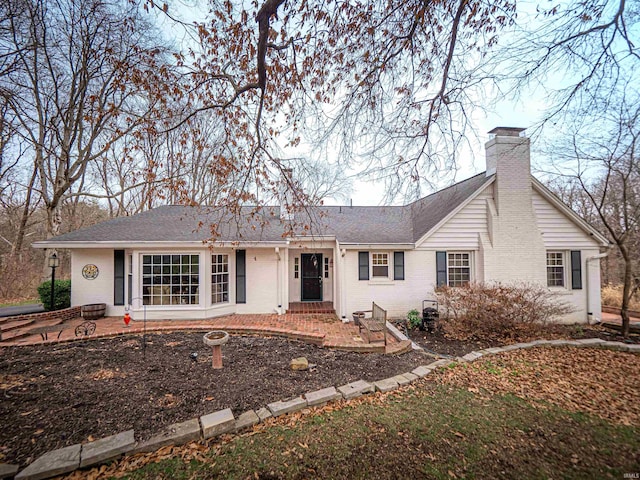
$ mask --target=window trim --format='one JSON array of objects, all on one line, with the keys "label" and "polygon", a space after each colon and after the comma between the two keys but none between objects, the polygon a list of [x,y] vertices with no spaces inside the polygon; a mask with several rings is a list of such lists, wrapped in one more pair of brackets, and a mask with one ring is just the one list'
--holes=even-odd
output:
[{"label": "window trim", "polygon": [[[391,262],[390,261],[390,252],[386,251],[370,251],[370,278],[373,280],[386,279],[390,279]],[[374,269],[377,267],[386,267],[386,275],[376,275]],[[384,256],[386,263],[375,265],[375,256]]]},{"label": "window trim", "polygon": [[[545,261],[546,269],[545,271],[547,279],[547,283],[546,284],[547,288],[559,290],[566,290],[568,287],[568,280],[567,273],[568,267],[567,256],[567,252],[563,250],[546,250]],[[562,285],[550,285],[549,278],[549,268],[557,268],[562,267]],[[563,265],[550,265],[549,260],[549,254],[559,254]]]},{"label": "window trim", "polygon": [[[446,272],[446,285],[452,288],[458,288],[467,284],[473,282],[474,274],[473,266],[474,264],[472,251],[465,251],[453,250],[451,251],[446,251],[446,264],[445,268]],[[466,284],[456,285],[451,285],[451,279],[450,270],[453,268],[462,269],[467,268],[469,272],[468,275],[468,280]],[[450,258],[451,255],[468,255],[468,266],[460,266],[456,265],[452,266]]]},{"label": "window trim", "polygon": [[[138,253],[138,266],[140,274],[138,281],[140,297],[143,305],[147,308],[172,309],[183,308],[199,308],[203,306],[202,288],[207,282],[203,282],[204,274],[201,252],[195,252],[181,251],[177,252],[155,251],[143,251]],[[190,296],[196,296],[198,300],[196,303],[188,303],[184,304],[180,303],[161,304],[145,303],[144,287],[145,287],[144,281],[145,275],[149,275],[144,273],[144,256],[152,256],[165,256],[167,255],[172,256],[177,255],[181,257],[185,255],[198,257],[198,285],[197,294],[187,294]],[[150,295],[149,296],[150,299],[157,295]],[[169,293],[168,296],[172,296],[175,294]],[[166,276],[166,274],[161,273],[160,275]],[[196,276],[190,273],[189,276]],[[194,286],[194,284],[189,284],[189,286]],[[150,275],[154,275],[152,271]],[[154,266],[152,261],[151,266]],[[175,274],[168,274],[172,276]],[[159,296],[162,297],[164,293]]]},{"label": "window trim", "polygon": [[[221,253],[211,253],[210,257],[211,261],[211,265],[210,300],[212,306],[218,306],[228,304],[230,303],[231,274],[230,269],[230,255],[227,253]],[[219,283],[214,281],[214,275],[226,275],[226,282]],[[226,291],[218,292],[214,292],[214,285],[223,285],[226,283]],[[226,265],[226,271],[218,272],[214,272],[214,265]],[[220,295],[224,298],[226,292],[226,300],[218,301],[214,301],[214,295]],[[226,262],[218,262],[217,257],[226,257]]]}]

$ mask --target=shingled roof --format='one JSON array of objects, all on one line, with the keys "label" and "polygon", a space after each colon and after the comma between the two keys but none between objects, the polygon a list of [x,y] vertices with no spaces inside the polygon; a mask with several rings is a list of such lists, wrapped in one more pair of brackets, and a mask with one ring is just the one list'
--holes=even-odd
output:
[{"label": "shingled roof", "polygon": [[[169,242],[194,242],[205,241],[211,237],[209,225],[214,224],[218,225],[219,240],[229,242],[235,241],[252,242],[282,242],[286,227],[280,219],[280,207],[265,207],[257,211],[252,207],[243,207],[238,216],[219,209],[170,205],[156,208],[133,216],[117,218],[52,238],[40,243],[71,247],[94,242],[108,243]],[[404,206],[355,207],[345,206],[310,207],[296,214],[295,222],[300,225],[309,225],[308,236],[334,236],[343,244],[413,244],[446,217],[491,179],[482,173]]]}]

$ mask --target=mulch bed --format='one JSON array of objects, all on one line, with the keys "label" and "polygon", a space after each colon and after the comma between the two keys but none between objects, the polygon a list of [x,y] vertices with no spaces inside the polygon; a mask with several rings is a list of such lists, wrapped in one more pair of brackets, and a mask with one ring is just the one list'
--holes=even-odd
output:
[{"label": "mulch bed", "polygon": [[[557,339],[567,339],[598,338],[609,341],[622,341],[626,340],[616,331],[602,326],[572,325],[554,325],[546,325],[541,335],[528,338],[500,339],[477,341],[462,341],[446,336],[440,324],[432,333],[417,329],[408,331],[409,338],[428,352],[444,356],[456,357],[463,356],[472,351],[478,351],[487,348],[501,346],[508,344],[528,341],[542,338],[550,340]],[[632,334],[626,341],[630,343],[640,343],[640,336]]]},{"label": "mulch bed", "polygon": [[[360,379],[374,381],[409,371],[431,360],[417,352],[394,356],[336,351],[285,339],[244,336],[233,336],[223,348],[223,370],[213,370],[211,348],[204,345],[201,333],[148,334],[146,352],[143,357],[141,336],[130,336],[64,344],[5,348],[0,350],[0,419],[0,461],[25,465],[47,451],[100,438],[133,428],[138,438],[147,438],[165,426],[230,407],[236,416],[247,410],[260,408],[271,402],[287,399],[328,386],[338,386]],[[317,367],[308,371],[291,371],[289,364],[291,359],[302,356]],[[198,353],[197,362],[189,358],[192,352]]]}]

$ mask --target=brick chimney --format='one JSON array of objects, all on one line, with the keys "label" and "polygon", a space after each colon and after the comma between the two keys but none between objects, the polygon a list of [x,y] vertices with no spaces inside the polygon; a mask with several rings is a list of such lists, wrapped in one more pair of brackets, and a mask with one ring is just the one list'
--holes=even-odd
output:
[{"label": "brick chimney", "polygon": [[487,176],[495,175],[496,179],[493,188],[493,199],[488,206],[489,238],[484,241],[483,254],[486,258],[485,267],[486,280],[535,282],[546,284],[546,257],[544,243],[538,225],[532,202],[532,180],[530,168],[530,139],[522,136],[523,128],[499,127],[488,132],[493,136],[485,145],[486,150]]}]

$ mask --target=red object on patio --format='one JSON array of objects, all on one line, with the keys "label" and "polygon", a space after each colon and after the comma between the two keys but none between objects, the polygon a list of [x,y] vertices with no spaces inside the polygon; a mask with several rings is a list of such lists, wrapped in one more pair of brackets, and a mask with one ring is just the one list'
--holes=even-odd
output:
[{"label": "red object on patio", "polygon": [[129,326],[129,324],[131,320],[130,314],[127,312],[125,312],[124,317],[123,319],[126,326]]}]

